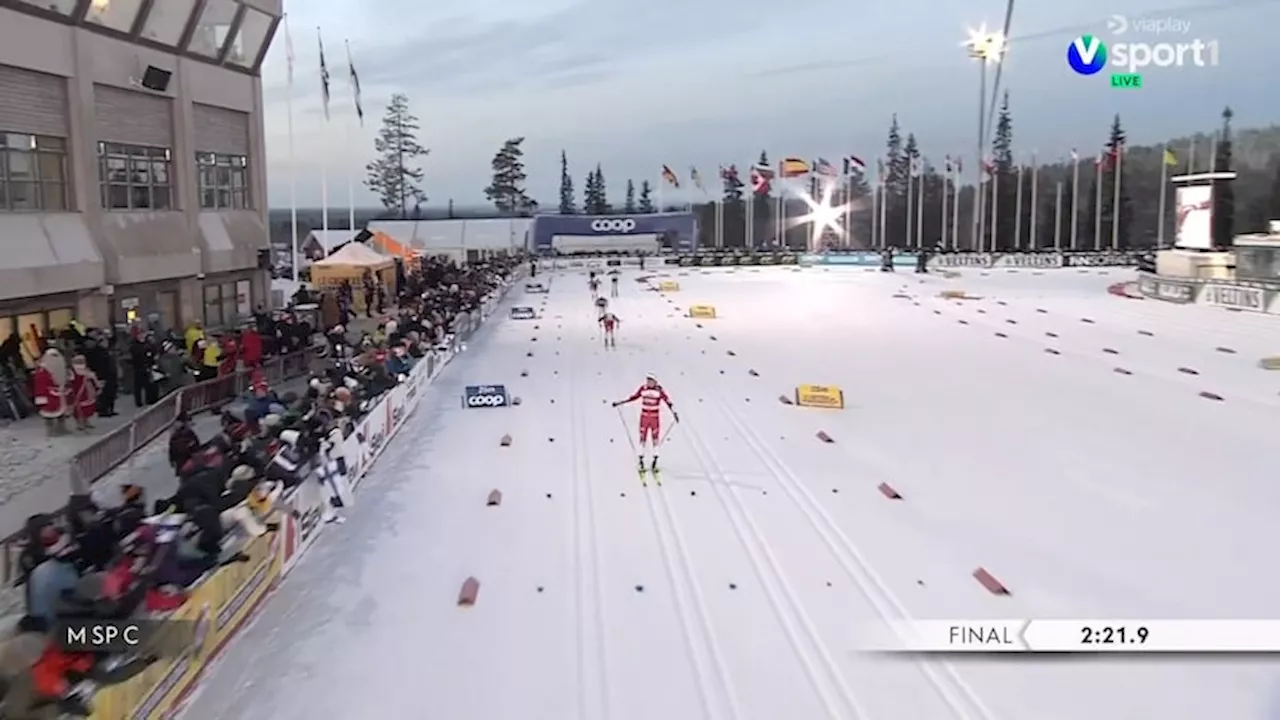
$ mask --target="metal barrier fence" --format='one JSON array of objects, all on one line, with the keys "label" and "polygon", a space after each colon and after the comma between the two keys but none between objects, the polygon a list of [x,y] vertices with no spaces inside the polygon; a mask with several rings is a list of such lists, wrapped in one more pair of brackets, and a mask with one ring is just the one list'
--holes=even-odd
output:
[{"label": "metal barrier fence", "polygon": [[[124,463],[137,452],[160,437],[173,423],[181,411],[191,415],[218,408],[247,392],[258,377],[273,385],[309,373],[312,351],[306,350],[295,354],[266,359],[262,366],[180,388],[166,395],[125,424],[75,455],[70,462],[69,493],[88,493],[93,484]],[[3,584],[9,586],[16,577],[23,536],[21,531],[0,541],[0,567]]]}]

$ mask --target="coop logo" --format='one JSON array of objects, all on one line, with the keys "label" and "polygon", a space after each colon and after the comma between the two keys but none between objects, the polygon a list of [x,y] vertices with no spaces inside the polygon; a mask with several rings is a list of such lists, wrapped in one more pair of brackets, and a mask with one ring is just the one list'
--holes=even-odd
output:
[{"label": "coop logo", "polygon": [[1200,67],[1216,67],[1219,63],[1219,45],[1217,40],[1193,39],[1187,42],[1170,43],[1166,42],[1157,43],[1137,42],[1128,43],[1118,42],[1109,46],[1096,36],[1083,35],[1072,41],[1067,50],[1067,62],[1076,74],[1090,76],[1101,72],[1109,63],[1117,73],[1135,74],[1148,67],[1164,68],[1189,66]]},{"label": "coop logo", "polygon": [[502,407],[507,405],[508,394],[504,385],[487,385],[485,386],[466,386],[464,393],[464,400],[465,406],[471,408],[494,407]]},{"label": "coop logo", "polygon": [[636,225],[636,220],[627,218],[629,219],[606,219],[594,220],[591,224],[591,230],[598,232],[629,232],[635,229]]}]

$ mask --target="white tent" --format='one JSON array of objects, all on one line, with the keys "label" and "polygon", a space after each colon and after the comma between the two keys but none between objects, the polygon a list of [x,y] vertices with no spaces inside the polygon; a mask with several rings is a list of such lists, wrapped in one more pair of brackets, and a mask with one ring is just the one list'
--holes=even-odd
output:
[{"label": "white tent", "polygon": [[313,263],[313,266],[323,266],[332,267],[336,266],[363,267],[374,269],[386,267],[394,261],[361,243],[352,242],[345,245],[330,255]]}]

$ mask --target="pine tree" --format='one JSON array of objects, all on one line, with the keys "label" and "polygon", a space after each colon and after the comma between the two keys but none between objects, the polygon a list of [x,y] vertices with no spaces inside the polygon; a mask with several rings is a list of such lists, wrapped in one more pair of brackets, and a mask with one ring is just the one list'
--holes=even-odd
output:
[{"label": "pine tree", "polygon": [[722,184],[722,196],[721,200],[724,229],[723,235],[725,246],[730,247],[742,246],[745,242],[745,219],[744,184],[735,165],[719,171]]},{"label": "pine tree", "polygon": [[1268,215],[1268,220],[1280,220],[1280,163],[1277,163],[1271,187],[1267,205]]},{"label": "pine tree", "polygon": [[[1115,227],[1114,223],[1118,222],[1119,249],[1126,249],[1129,245],[1129,236],[1128,229],[1131,222],[1132,210],[1130,198],[1122,180],[1120,182],[1121,193],[1119,206],[1115,208],[1115,185],[1118,176],[1117,165],[1120,173],[1124,173],[1124,164],[1122,156],[1127,144],[1127,137],[1118,114],[1114,117],[1106,147],[1106,160],[1103,173],[1102,198],[1101,210],[1102,214],[1102,234],[1101,243],[1104,248],[1109,248]],[[1090,189],[1096,193],[1096,186]]]},{"label": "pine tree", "polygon": [[897,245],[903,242],[906,236],[906,222],[905,218],[907,193],[910,183],[910,158],[905,154],[900,125],[896,114],[893,114],[889,128],[883,165],[883,194],[885,226],[882,230],[888,245]]},{"label": "pine tree", "polygon": [[559,210],[560,214],[577,214],[577,209],[574,194],[574,185],[572,177],[569,172],[566,153],[562,148],[561,159],[561,176],[559,196]]},{"label": "pine tree", "polygon": [[[775,237],[776,233],[772,223],[775,213],[775,209],[773,201],[772,185],[771,183],[764,193],[755,193],[753,187],[751,191],[754,199],[751,203],[752,225],[752,233],[754,237],[748,239],[748,244],[753,247],[759,245],[759,239],[780,243],[783,238]],[[762,150],[756,166],[763,170],[776,171],[771,165],[766,151]]]},{"label": "pine tree", "polygon": [[597,184],[595,171],[591,169],[586,177],[583,187],[583,213],[590,215],[594,215],[599,214],[598,210],[599,206],[599,195],[597,189]]},{"label": "pine tree", "polygon": [[421,186],[424,176],[424,170],[415,164],[415,160],[427,156],[430,151],[422,146],[417,139],[420,123],[410,110],[407,96],[396,92],[391,97],[374,144],[377,157],[366,165],[365,186],[377,195],[384,208],[396,211],[404,219],[410,206],[419,206],[428,199]]},{"label": "pine tree", "polygon": [[[907,237],[911,236],[913,244],[920,241],[915,237],[916,223],[916,203],[920,201],[917,188],[918,179],[912,172],[913,167],[923,173],[923,163],[916,138],[913,133],[908,133],[905,144],[903,144],[901,152],[902,162],[906,166],[905,176],[907,183],[904,187],[904,194],[896,206],[891,204],[889,212],[897,212],[901,233],[898,237],[898,245],[905,246]],[[893,228],[894,221],[891,217],[886,223]],[[911,193],[911,201],[907,202],[907,193]]]},{"label": "pine tree", "polygon": [[614,211],[608,199],[607,186],[600,164],[597,164],[595,171],[596,182],[597,184],[596,189],[599,202],[598,210],[597,214],[609,214]]},{"label": "pine tree", "polygon": [[506,140],[502,147],[495,155],[491,163],[493,175],[492,182],[484,191],[486,196],[500,213],[512,214],[525,211],[529,207],[531,202],[524,189],[524,184],[527,177],[524,169],[522,145],[524,136]]},{"label": "pine tree", "polygon": [[641,182],[638,201],[638,212],[642,214],[653,214],[655,210],[652,197],[653,189],[649,180],[646,179]]},{"label": "pine tree", "polygon": [[995,190],[997,199],[994,205],[988,202],[986,227],[990,228],[993,213],[995,217],[996,241],[996,249],[1002,251],[1011,249],[1015,246],[1014,238],[1016,222],[1015,211],[1017,200],[1017,170],[1015,166],[1012,148],[1013,134],[1008,91],[1003,96],[992,139],[992,160],[995,170],[994,181],[998,183]]},{"label": "pine tree", "polygon": [[[1232,180],[1213,180],[1212,240],[1215,246],[1222,248],[1230,248],[1233,244],[1235,221],[1235,196]],[[1233,155],[1231,122],[1234,112],[1228,107],[1221,112],[1223,122],[1220,139],[1217,145],[1213,167],[1216,172],[1229,172],[1233,170]]]}]

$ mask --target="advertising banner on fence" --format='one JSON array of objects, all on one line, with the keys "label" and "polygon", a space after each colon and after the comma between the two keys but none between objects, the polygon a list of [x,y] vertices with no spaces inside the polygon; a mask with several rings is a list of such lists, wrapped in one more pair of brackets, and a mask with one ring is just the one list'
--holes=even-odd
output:
[{"label": "advertising banner on fence", "polygon": [[1139,278],[1139,290],[1143,295],[1155,299],[1182,304],[1194,302],[1195,298],[1195,287],[1193,283],[1176,281],[1144,275]]},{"label": "advertising banner on fence", "polygon": [[1198,303],[1212,306],[1257,312],[1265,312],[1267,308],[1267,293],[1261,288],[1236,285],[1218,284],[1205,284],[1200,287],[1197,299]]}]

